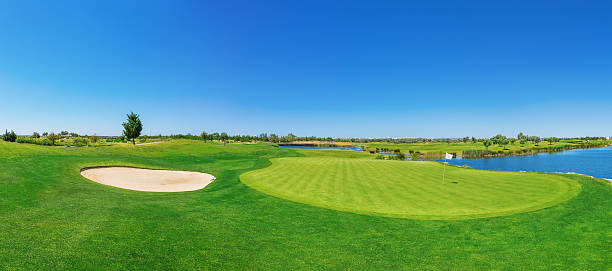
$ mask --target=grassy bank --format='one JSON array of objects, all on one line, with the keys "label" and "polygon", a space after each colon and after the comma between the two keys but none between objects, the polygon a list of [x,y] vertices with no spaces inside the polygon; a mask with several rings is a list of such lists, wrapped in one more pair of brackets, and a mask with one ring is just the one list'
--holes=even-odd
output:
[{"label": "grassy bank", "polygon": [[[612,206],[612,185],[579,175],[549,176],[580,184],[582,188],[578,195],[562,203],[540,210],[506,216],[464,220],[416,220],[365,215],[333,210],[290,201],[265,194],[247,186],[238,180],[241,174],[270,166],[272,158],[312,156],[345,159],[363,159],[364,153],[349,151],[305,152],[260,145],[229,145],[225,147],[193,141],[177,140],[168,143],[143,146],[124,145],[99,148],[61,148],[0,142],[0,270],[243,270],[247,269],[266,270],[358,269],[363,270],[491,270],[605,270],[609,268],[609,224]],[[203,190],[178,193],[152,193],[124,190],[98,184],[84,179],[79,173],[80,168],[100,165],[119,165],[207,172],[216,176],[217,180]]]},{"label": "grassy bank", "polygon": [[452,153],[467,158],[476,157],[514,155],[527,155],[542,152],[552,152],[578,148],[601,147],[611,144],[612,142],[600,140],[596,141],[574,140],[560,140],[562,141],[551,143],[544,141],[537,144],[531,141],[521,144],[518,141],[504,146],[498,145],[493,145],[487,148],[482,142],[455,142],[451,143],[437,142],[411,143],[369,143],[365,145],[368,151],[376,151],[376,149],[385,149],[394,150],[398,149],[403,153],[416,152],[423,153],[425,158],[442,158],[445,152]]}]

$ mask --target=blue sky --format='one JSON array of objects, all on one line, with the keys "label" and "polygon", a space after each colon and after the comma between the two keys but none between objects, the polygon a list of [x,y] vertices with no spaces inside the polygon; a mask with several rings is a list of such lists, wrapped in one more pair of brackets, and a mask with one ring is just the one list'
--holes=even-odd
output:
[{"label": "blue sky", "polygon": [[0,8],[0,129],[14,129],[18,134],[66,130],[89,134],[118,135],[126,113],[133,111],[141,115],[145,134],[199,133],[203,130],[245,134],[269,133],[345,137],[487,137],[502,133],[510,136],[522,131],[533,136],[612,136],[612,1],[458,1],[31,1],[1,1]]}]

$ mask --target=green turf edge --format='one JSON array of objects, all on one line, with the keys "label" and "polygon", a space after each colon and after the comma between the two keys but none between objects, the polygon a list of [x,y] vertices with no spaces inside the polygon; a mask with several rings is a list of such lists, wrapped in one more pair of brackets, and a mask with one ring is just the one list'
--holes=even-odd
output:
[{"label": "green turf edge", "polygon": [[[386,217],[395,218],[402,218],[418,220],[460,220],[486,218],[504,216],[536,211],[552,207],[567,201],[579,195],[582,190],[582,185],[574,180],[567,178],[566,174],[556,173],[519,172],[522,174],[539,174],[554,175],[562,177],[558,179],[564,182],[568,187],[568,192],[550,201],[536,205],[522,208],[499,212],[494,212],[483,214],[457,215],[448,216],[432,215],[412,215],[391,213],[375,212],[371,212],[346,208],[305,200],[297,200],[287,197],[283,194],[268,190],[262,187],[251,185],[243,181],[243,176],[255,171],[267,168],[263,168],[242,173],[239,177],[240,182],[248,187],[267,195],[273,196],[282,199],[297,203],[328,209],[365,215]],[[273,161],[281,158],[274,158],[270,160],[271,164],[267,167],[272,167],[276,164]],[[470,168],[464,170],[470,170],[485,171]],[[588,175],[583,177],[591,179]],[[433,162],[437,164],[442,162]],[[494,171],[497,172],[504,172],[502,171]]]}]

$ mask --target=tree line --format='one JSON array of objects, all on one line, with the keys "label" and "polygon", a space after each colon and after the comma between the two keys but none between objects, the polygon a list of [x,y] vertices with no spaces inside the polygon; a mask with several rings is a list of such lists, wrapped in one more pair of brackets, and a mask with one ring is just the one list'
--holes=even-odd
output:
[{"label": "tree line", "polygon": [[[400,143],[419,143],[432,142],[455,143],[474,143],[481,142],[488,151],[489,146],[496,145],[502,146],[505,149],[508,144],[514,144],[518,141],[522,146],[531,140],[537,147],[542,140],[547,141],[550,145],[562,139],[555,137],[551,137],[543,139],[537,136],[528,136],[521,132],[514,138],[509,138],[500,134],[490,138],[477,138],[473,137],[453,138],[343,138],[321,137],[312,136],[300,137],[290,133],[285,136],[280,136],[273,133],[272,134],[262,133],[258,135],[229,135],[225,132],[215,132],[211,133],[204,131],[199,136],[178,134],[168,136],[169,138],[178,139],[188,139],[210,141],[222,141],[224,144],[229,141],[240,142],[259,142],[282,143],[313,141],[336,142],[366,143],[375,142]],[[81,136],[77,133],[65,131],[62,131],[57,134],[52,132],[50,133],[46,132],[42,133],[43,140],[34,140],[41,138],[41,134],[35,132],[26,139],[22,139],[23,143],[47,144],[54,145],[56,141],[65,138],[73,138],[79,140],[79,138],[84,138],[95,143],[101,138],[98,136]],[[132,112],[127,115],[127,121],[122,123],[123,131],[122,135],[119,137],[122,142],[130,141],[135,145],[135,139],[140,138],[149,138],[150,136],[141,136],[143,126],[139,115]],[[18,138],[14,131],[5,130],[2,139],[9,142],[17,142]],[[590,140],[604,140],[607,138],[601,137],[583,137],[571,139]],[[164,138],[160,133],[159,138]]]}]

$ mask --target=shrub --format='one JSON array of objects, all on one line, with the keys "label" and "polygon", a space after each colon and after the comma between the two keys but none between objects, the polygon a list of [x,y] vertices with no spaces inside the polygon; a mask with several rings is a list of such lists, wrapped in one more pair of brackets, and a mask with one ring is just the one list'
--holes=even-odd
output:
[{"label": "shrub", "polygon": [[17,143],[22,143],[33,144],[51,146],[52,144],[51,140],[38,138],[26,137],[18,137],[16,140]]},{"label": "shrub", "polygon": [[52,132],[53,133],[50,133],[47,137],[48,140],[51,141],[52,145],[55,145],[55,141],[61,138],[60,137],[60,136]]},{"label": "shrub", "polygon": [[8,130],[5,130],[5,132],[2,136],[2,138],[4,141],[11,142],[15,142],[17,138],[17,137],[14,131],[8,132]]},{"label": "shrub", "polygon": [[87,138],[79,137],[75,137],[73,138],[72,139],[72,144],[76,146],[87,146],[89,144],[89,140]]}]

